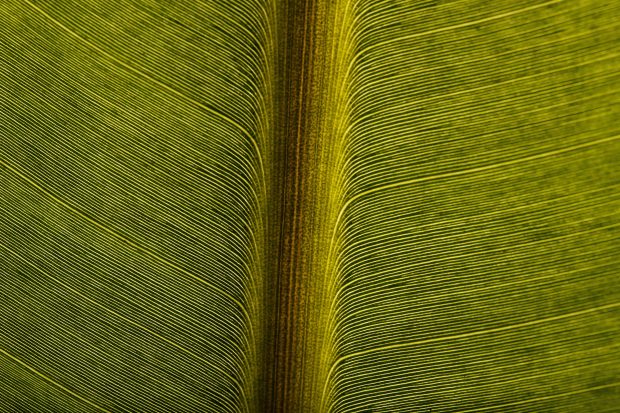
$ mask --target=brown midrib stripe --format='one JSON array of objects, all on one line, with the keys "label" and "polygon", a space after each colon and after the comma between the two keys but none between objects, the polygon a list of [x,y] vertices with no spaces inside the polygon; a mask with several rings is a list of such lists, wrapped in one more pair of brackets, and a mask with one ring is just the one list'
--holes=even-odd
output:
[{"label": "brown midrib stripe", "polygon": [[286,4],[280,27],[280,37],[287,40],[279,45],[281,56],[278,62],[284,70],[279,81],[277,130],[282,130],[276,136],[278,153],[274,181],[276,185],[273,192],[278,198],[270,200],[280,204],[276,208],[272,245],[279,254],[267,276],[275,278],[271,284],[276,292],[273,296],[267,291],[267,303],[272,319],[268,321],[267,326],[273,326],[273,332],[267,340],[267,350],[271,356],[265,358],[264,412],[294,412],[301,411],[303,393],[304,349],[307,328],[305,317],[308,291],[304,288],[304,263],[306,253],[312,249],[304,244],[304,237],[311,228],[304,228],[304,210],[310,201],[306,173],[312,166],[307,163],[313,157],[308,154],[314,144],[312,134],[308,132],[308,116],[312,103],[314,21],[316,0],[289,0]]}]

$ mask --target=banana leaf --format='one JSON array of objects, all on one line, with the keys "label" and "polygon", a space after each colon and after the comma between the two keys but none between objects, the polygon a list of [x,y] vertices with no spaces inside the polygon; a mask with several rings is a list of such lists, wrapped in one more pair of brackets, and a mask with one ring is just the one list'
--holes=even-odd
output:
[{"label": "banana leaf", "polygon": [[599,0],[1,0],[0,5],[0,412],[406,412],[422,413],[477,412],[620,413],[620,2]]}]

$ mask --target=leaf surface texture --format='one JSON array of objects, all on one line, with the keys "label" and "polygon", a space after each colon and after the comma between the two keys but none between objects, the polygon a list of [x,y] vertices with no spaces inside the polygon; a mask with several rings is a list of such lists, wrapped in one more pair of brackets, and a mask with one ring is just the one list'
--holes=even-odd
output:
[{"label": "leaf surface texture", "polygon": [[620,221],[619,4],[598,0],[239,0],[4,0],[0,9],[0,412],[620,412],[619,292]]}]

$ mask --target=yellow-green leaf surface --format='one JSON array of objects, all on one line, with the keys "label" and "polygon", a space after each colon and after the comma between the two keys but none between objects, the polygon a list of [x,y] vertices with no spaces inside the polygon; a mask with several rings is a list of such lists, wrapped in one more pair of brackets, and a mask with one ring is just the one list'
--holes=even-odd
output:
[{"label": "yellow-green leaf surface", "polygon": [[266,163],[271,49],[269,20],[274,11],[269,2],[203,1],[162,2],[146,1],[7,1],[1,2],[1,25],[0,266],[2,273],[0,337],[0,405],[4,411],[67,411],[156,412],[244,411],[256,409],[262,295]]},{"label": "yellow-green leaf surface", "polygon": [[0,412],[434,412],[620,412],[620,2],[597,0],[1,0],[0,5]]}]

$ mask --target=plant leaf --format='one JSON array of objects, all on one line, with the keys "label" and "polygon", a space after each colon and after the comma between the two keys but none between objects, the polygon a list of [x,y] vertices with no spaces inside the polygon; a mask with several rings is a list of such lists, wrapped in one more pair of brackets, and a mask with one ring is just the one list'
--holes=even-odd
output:
[{"label": "plant leaf", "polygon": [[268,19],[273,10],[267,2],[40,1],[10,0],[2,3],[0,146],[0,266],[2,273],[0,395],[5,411],[91,411],[223,411],[256,410],[262,300],[263,215],[266,189],[265,168],[270,47]]},{"label": "plant leaf", "polygon": [[349,115],[338,130],[342,141],[341,203],[333,237],[332,290],[328,348],[330,353],[320,411],[341,412],[509,412],[546,412],[617,411],[620,399],[618,331],[619,323],[618,266],[620,142],[618,138],[618,6],[607,2],[533,1],[360,1],[347,3],[352,23],[341,41],[349,47],[341,65],[347,76],[339,93]]},{"label": "plant leaf", "polygon": [[620,169],[618,51],[620,5],[600,0],[351,0],[194,0],[4,0],[0,6],[0,412],[30,412],[612,412],[620,407],[619,292]]}]

